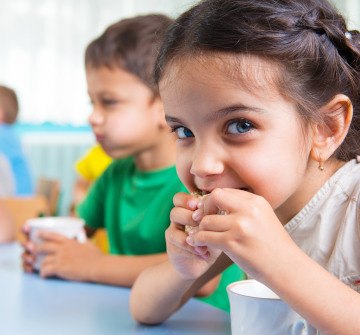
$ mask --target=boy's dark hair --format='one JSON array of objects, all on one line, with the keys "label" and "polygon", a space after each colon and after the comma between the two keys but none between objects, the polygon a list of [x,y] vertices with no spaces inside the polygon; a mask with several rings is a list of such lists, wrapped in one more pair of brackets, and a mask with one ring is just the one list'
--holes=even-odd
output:
[{"label": "boy's dark hair", "polygon": [[281,72],[276,86],[284,96],[289,97],[296,103],[299,112],[305,120],[318,119],[327,124],[327,119],[318,115],[316,111],[328,102],[338,93],[343,93],[351,99],[354,109],[353,119],[347,137],[335,154],[337,158],[347,161],[360,153],[360,40],[358,31],[348,31],[344,19],[327,0],[203,0],[178,18],[168,31],[159,54],[155,68],[155,81],[160,82],[168,63],[204,54],[254,55],[277,64]]},{"label": "boy's dark hair", "polygon": [[85,66],[98,67],[105,66],[109,68],[120,67],[136,76],[144,82],[154,93],[154,95],[158,95],[158,90],[157,86],[154,82],[152,75],[156,58],[165,33],[167,29],[173,21],[173,20],[166,16],[161,14],[150,14],[124,19],[108,27],[103,34],[91,42],[88,46],[85,53]]},{"label": "boy's dark hair", "polygon": [[19,107],[17,96],[14,90],[8,87],[1,85],[0,86],[0,105],[3,112],[3,122],[8,124],[12,124],[15,123],[18,115]]}]

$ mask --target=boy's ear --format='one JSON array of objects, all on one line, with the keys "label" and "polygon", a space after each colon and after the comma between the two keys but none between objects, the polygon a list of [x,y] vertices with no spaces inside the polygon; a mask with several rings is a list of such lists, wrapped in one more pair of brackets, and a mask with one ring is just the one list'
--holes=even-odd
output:
[{"label": "boy's ear", "polygon": [[165,114],[163,104],[161,98],[158,96],[154,98],[153,104],[153,108],[155,108],[155,112],[156,116],[158,119],[159,126],[163,128],[164,127],[168,127],[168,126],[165,119]]},{"label": "boy's ear", "polygon": [[353,106],[348,96],[342,94],[338,94],[333,97],[331,101],[320,109],[320,113],[322,113],[324,117],[324,122],[313,124],[313,149],[311,153],[313,159],[317,161],[322,160],[327,160],[336,150],[341,144],[347,135],[353,115]]}]

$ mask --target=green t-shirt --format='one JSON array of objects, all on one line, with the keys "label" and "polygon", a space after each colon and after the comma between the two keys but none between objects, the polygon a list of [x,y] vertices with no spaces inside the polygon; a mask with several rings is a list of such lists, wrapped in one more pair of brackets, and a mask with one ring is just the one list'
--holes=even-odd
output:
[{"label": "green t-shirt", "polygon": [[186,192],[186,189],[178,178],[175,166],[155,171],[145,172],[137,169],[132,157],[114,161],[96,181],[92,186],[84,202],[78,206],[77,211],[79,216],[85,220],[87,226],[94,228],[106,228],[111,254],[138,255],[166,252],[166,248],[164,232],[170,223],[169,213],[173,206],[173,195],[178,192]]}]

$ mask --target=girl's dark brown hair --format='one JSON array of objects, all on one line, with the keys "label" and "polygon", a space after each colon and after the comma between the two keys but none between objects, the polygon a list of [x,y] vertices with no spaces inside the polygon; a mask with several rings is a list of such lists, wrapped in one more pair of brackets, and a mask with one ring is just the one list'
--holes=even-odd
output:
[{"label": "girl's dark brown hair", "polygon": [[[343,93],[349,97],[354,107],[354,115],[347,137],[335,154],[337,158],[347,161],[360,154],[360,35],[358,31],[348,31],[344,19],[330,3],[326,0],[204,0],[180,16],[170,28],[166,36],[156,63],[154,76],[157,83],[161,80],[169,64],[184,57],[200,55],[206,53],[223,53],[237,55],[254,55],[275,62],[282,71],[277,87],[283,95],[292,98],[304,120],[322,119],[316,111],[332,99],[336,94]],[[324,117],[323,122],[328,122]]]},{"label": "girl's dark brown hair", "polygon": [[85,67],[89,66],[97,68],[104,66],[110,68],[119,67],[131,73],[136,76],[141,80],[153,91],[155,95],[158,95],[158,90],[152,76],[155,62],[158,51],[167,29],[173,21],[173,20],[166,16],[161,14],[150,14],[124,19],[108,27],[103,34],[91,42],[88,46],[85,53]]}]

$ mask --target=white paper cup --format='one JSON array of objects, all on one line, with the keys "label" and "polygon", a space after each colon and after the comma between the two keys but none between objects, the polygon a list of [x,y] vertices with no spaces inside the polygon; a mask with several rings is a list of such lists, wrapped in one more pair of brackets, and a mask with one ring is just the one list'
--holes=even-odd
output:
[{"label": "white paper cup", "polygon": [[232,335],[316,335],[317,331],[305,320],[293,310],[272,291],[268,287],[255,280],[251,279],[235,282],[227,286],[227,290],[230,302],[231,329]]},{"label": "white paper cup", "polygon": [[[26,224],[30,227],[30,231],[29,238],[35,245],[43,242],[39,236],[39,231],[48,231],[60,234],[70,239],[76,239],[78,242],[83,243],[86,241],[86,234],[84,229],[85,221],[79,218],[67,217],[41,217],[27,220]],[[34,266],[34,270],[39,270],[41,266],[41,263],[45,255],[43,254],[38,254],[35,261]]]}]

